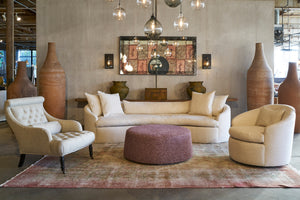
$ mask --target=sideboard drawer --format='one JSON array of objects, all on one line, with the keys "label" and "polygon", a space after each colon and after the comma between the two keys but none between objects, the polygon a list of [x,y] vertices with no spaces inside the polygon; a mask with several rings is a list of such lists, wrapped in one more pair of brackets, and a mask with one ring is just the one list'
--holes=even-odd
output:
[{"label": "sideboard drawer", "polygon": [[149,101],[153,100],[162,101],[167,100],[167,88],[145,88],[145,100]]}]

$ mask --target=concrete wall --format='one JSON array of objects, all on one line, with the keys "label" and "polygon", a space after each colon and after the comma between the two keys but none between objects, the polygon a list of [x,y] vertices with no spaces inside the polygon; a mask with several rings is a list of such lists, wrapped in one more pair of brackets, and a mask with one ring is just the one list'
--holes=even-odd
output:
[{"label": "concrete wall", "polygon": [[[119,75],[118,59],[119,49],[119,36],[144,36],[143,29],[144,25],[151,15],[151,9],[144,10],[136,7],[135,0],[121,1],[121,5],[127,10],[127,17],[125,21],[121,22],[112,19],[112,11],[118,2],[109,3],[104,0],[37,0],[37,64],[39,69],[42,65],[47,53],[47,42],[57,42],[57,57],[65,70],[67,79],[67,97],[68,103],[67,118],[83,121],[83,108],[77,108],[77,104],[73,99],[84,96],[84,92],[96,93],[97,89],[108,92],[113,80],[125,80],[130,90],[127,99],[142,99],[144,95],[144,88],[155,86],[155,76],[146,75]],[[158,0],[158,18],[164,28],[162,36],[197,36],[197,63],[198,67],[196,76],[158,76],[158,87],[168,87],[168,99],[187,99],[186,89],[189,81],[203,81],[208,92],[216,89],[216,94],[228,94],[232,97],[238,98],[238,102],[230,103],[233,116],[246,110],[246,77],[247,71],[252,62],[256,42],[264,42],[266,58],[273,69],[273,38],[274,0],[209,0],[205,9],[198,11],[192,11],[189,6],[189,1],[185,0],[183,4],[183,11],[190,24],[189,30],[182,32],[177,32],[173,27],[173,22],[180,10],[167,7],[162,0]],[[201,70],[201,54],[212,53],[212,70]],[[104,69],[104,53],[113,53],[115,66],[112,70]]]}]

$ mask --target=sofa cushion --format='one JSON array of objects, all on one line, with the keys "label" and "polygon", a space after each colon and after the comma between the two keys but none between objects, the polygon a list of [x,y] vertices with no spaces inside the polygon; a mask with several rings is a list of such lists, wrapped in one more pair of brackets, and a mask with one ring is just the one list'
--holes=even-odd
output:
[{"label": "sofa cushion", "polygon": [[123,126],[131,126],[147,124],[166,124],[184,126],[214,127],[218,127],[219,125],[218,121],[212,118],[205,116],[196,115],[182,114],[158,114],[154,115],[146,114],[125,114],[123,115],[117,115],[105,117],[101,116],[96,123],[97,128],[98,127],[102,127]]},{"label": "sofa cushion", "polygon": [[104,116],[108,116],[118,114],[124,114],[121,104],[119,93],[111,94],[107,94],[103,92],[99,91],[98,92],[100,98],[101,104],[101,105],[103,113]]},{"label": "sofa cushion", "polygon": [[257,118],[256,125],[259,126],[268,126],[275,123],[279,122],[281,120],[284,113],[284,110],[274,110],[269,108],[263,107],[260,110],[259,114]]},{"label": "sofa cushion", "polygon": [[88,104],[92,112],[97,116],[102,115],[101,105],[100,103],[100,99],[98,95],[91,94],[87,93],[85,93],[86,99],[87,97]]},{"label": "sofa cushion", "polygon": [[213,101],[212,108],[212,114],[213,116],[217,116],[220,112],[222,112],[225,105],[226,101],[228,97],[228,95],[217,95],[219,96],[215,96]]},{"label": "sofa cushion", "polygon": [[230,128],[229,131],[231,137],[239,140],[247,142],[260,143],[264,143],[264,132],[265,128],[260,126],[234,126]]},{"label": "sofa cushion", "polygon": [[62,128],[60,123],[57,121],[50,121],[52,122],[41,123],[32,125],[32,127],[39,128],[47,129],[52,135],[55,134],[59,133],[60,132]]},{"label": "sofa cushion", "polygon": [[189,114],[203,115],[208,116],[212,116],[212,106],[215,94],[215,91],[212,92],[203,94],[202,93],[192,92],[192,98],[191,103],[190,110]]},{"label": "sofa cushion", "polygon": [[185,114],[189,112],[190,102],[191,101],[175,102],[131,102],[124,100],[123,102],[124,108],[124,112],[127,114]]}]

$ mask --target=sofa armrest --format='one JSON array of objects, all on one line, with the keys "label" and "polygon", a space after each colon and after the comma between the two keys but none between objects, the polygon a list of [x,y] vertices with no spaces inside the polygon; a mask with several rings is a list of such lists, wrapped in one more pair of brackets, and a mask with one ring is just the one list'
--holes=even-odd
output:
[{"label": "sofa armrest", "polygon": [[82,126],[78,121],[72,120],[65,120],[56,118],[52,116],[46,112],[45,111],[46,118],[47,116],[48,121],[57,121],[61,124],[62,128],[61,132],[71,132],[82,131]]},{"label": "sofa armrest", "polygon": [[96,123],[98,119],[98,115],[97,117],[94,113],[92,113],[88,105],[87,104],[84,108],[84,129],[96,133]]},{"label": "sofa armrest", "polygon": [[259,108],[257,109],[251,110],[240,114],[233,118],[232,122],[232,126],[252,126],[256,124],[256,122],[259,112]]},{"label": "sofa armrest", "polygon": [[229,137],[229,129],[231,125],[231,110],[229,106],[225,104],[223,111],[218,115],[216,119],[219,123],[219,139],[218,137],[219,142],[228,141]]}]

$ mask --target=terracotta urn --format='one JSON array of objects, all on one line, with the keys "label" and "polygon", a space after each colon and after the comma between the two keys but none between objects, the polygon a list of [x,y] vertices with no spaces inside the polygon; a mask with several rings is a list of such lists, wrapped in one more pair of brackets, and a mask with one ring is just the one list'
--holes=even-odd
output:
[{"label": "terracotta urn", "polygon": [[117,93],[119,93],[120,97],[121,100],[125,99],[127,96],[129,92],[129,88],[126,86],[126,82],[128,81],[113,81],[113,85],[110,89],[110,91],[112,94]]},{"label": "terracotta urn", "polygon": [[192,91],[194,91],[200,93],[204,93],[206,92],[206,88],[203,85],[203,81],[196,81],[192,82],[189,82],[189,86],[187,88],[187,93],[190,99],[192,96]]},{"label": "terracotta urn", "polygon": [[256,49],[254,58],[252,64],[248,70],[247,75],[247,106],[248,110],[250,110],[258,108],[264,105],[271,104],[273,104],[274,100],[274,86],[273,73],[267,62],[264,54],[263,45],[262,43],[256,43]]},{"label": "terracotta urn", "polygon": [[66,92],[65,90],[66,81],[65,74],[64,70],[58,60],[56,54],[56,46],[54,42],[48,42],[48,51],[46,59],[43,65],[39,71],[38,76],[39,95],[45,97],[44,108],[49,114],[53,116],[61,119],[65,117]]},{"label": "terracotta urn", "polygon": [[289,65],[288,73],[286,78],[279,87],[278,92],[278,103],[281,104],[287,104],[293,106],[296,110],[296,118],[295,129],[295,133],[300,133],[300,83],[297,71],[297,63],[290,62]]},{"label": "terracotta urn", "polygon": [[7,99],[17,98],[28,97],[37,96],[37,89],[32,83],[29,79],[27,73],[26,62],[21,61],[23,62],[18,62],[17,67],[17,74],[15,80],[8,86],[7,93]]}]

